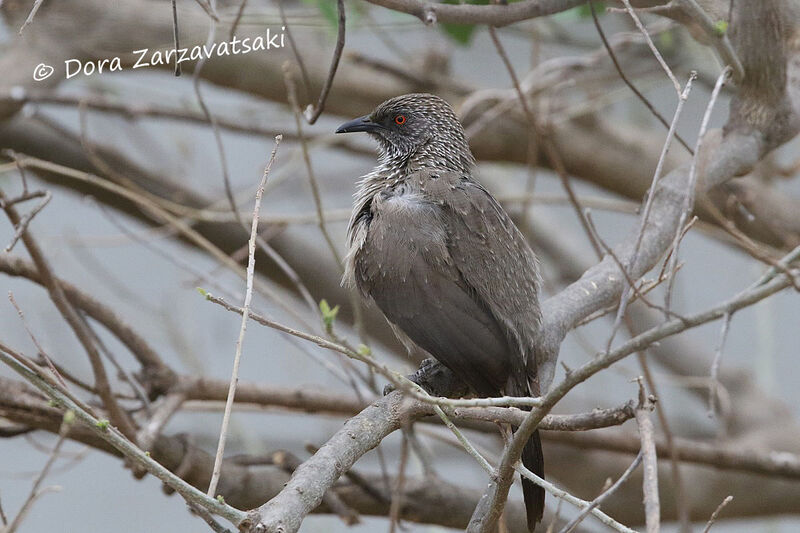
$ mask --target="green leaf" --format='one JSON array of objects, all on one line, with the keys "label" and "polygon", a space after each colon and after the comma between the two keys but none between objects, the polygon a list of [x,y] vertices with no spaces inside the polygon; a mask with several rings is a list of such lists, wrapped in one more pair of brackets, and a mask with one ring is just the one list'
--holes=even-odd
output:
[{"label": "green leaf", "polygon": [[322,299],[319,304],[319,307],[326,330],[330,330],[332,327],[341,306],[337,305],[335,307],[331,308],[326,300]]},{"label": "green leaf", "polygon": [[360,344],[358,347],[357,352],[361,355],[366,357],[370,357],[372,355],[371,348],[368,346],[364,344]]},{"label": "green leaf", "polygon": [[109,421],[106,419],[100,419],[95,423],[96,427],[102,430],[107,430],[109,426]]},{"label": "green leaf", "polygon": [[727,31],[728,27],[728,22],[723,20],[721,20],[716,22],[714,26],[717,36],[720,37],[724,36]]},{"label": "green leaf", "polygon": [[675,42],[675,37],[671,29],[663,32],[658,35],[658,44],[659,48],[663,50],[670,51],[673,49]]},{"label": "green leaf", "polygon": [[[464,46],[469,43],[477,27],[475,24],[463,24],[441,23],[440,26],[443,32],[458,44]],[[476,5],[484,5],[488,4],[488,0],[469,0],[464,3]],[[456,4],[463,3],[458,0],[444,0],[443,4]]]},{"label": "green leaf", "polygon": [[[591,8],[588,3],[582,5],[574,8],[579,18],[590,18],[592,14]],[[595,10],[598,15],[598,17],[605,13],[606,7],[604,1],[594,2]]]},{"label": "green leaf", "polygon": [[335,30],[338,26],[338,16],[336,2],[328,0],[302,0],[306,4],[316,6],[328,24]]},{"label": "green leaf", "polygon": [[211,296],[209,292],[204,289],[200,287],[196,287],[197,292],[201,295],[206,299],[208,300],[210,297]]},{"label": "green leaf", "polygon": [[476,29],[476,25],[455,24],[449,23],[442,23],[440,25],[445,34],[460,45],[465,46],[469,43]]}]

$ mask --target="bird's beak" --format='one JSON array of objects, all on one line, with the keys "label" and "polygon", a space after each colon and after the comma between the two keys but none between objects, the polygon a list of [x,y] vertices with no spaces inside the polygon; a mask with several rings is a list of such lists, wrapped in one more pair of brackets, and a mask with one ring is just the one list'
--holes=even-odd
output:
[{"label": "bird's beak", "polygon": [[336,129],[335,133],[367,132],[374,131],[382,127],[381,125],[371,121],[369,115],[365,115],[342,124]]}]

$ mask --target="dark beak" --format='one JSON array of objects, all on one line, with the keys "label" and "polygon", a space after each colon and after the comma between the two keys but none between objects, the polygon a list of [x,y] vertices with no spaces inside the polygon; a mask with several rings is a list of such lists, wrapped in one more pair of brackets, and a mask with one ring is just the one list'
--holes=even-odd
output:
[{"label": "dark beak", "polygon": [[371,122],[369,115],[365,115],[342,124],[336,129],[335,133],[368,132],[381,128],[381,125],[376,123]]}]

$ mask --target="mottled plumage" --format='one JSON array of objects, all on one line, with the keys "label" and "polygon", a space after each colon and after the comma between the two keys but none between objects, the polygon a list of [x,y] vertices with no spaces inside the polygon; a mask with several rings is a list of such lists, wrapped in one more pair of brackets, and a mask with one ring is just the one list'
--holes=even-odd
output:
[{"label": "mottled plumage", "polygon": [[[539,276],[536,258],[522,235],[492,195],[473,179],[474,159],[468,147],[462,127],[451,107],[444,100],[429,94],[412,94],[393,98],[378,106],[371,114],[343,125],[336,132],[367,131],[379,142],[379,165],[359,182],[349,229],[349,249],[344,282],[358,288],[363,296],[374,301],[410,349],[419,348],[429,353],[459,377],[479,396],[515,395],[522,396],[540,393],[535,372],[541,318],[538,297]],[[542,515],[544,494],[540,487],[522,480],[531,531]],[[544,475],[538,432],[526,446],[522,461],[537,474]]]}]

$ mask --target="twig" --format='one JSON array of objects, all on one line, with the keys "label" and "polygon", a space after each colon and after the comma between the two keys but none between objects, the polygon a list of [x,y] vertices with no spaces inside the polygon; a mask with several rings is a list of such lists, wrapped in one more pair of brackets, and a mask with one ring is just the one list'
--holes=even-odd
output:
[{"label": "twig", "polygon": [[[31,211],[23,216],[15,226],[15,233],[10,243],[6,247],[4,251],[6,252],[10,252],[18,241],[26,231],[30,223],[37,214],[48,204],[51,199],[51,195],[50,191],[45,191],[42,198],[41,202],[34,207]],[[11,202],[5,202],[5,205],[10,206],[17,202],[9,201]]]},{"label": "twig", "polygon": [[[636,285],[636,281],[631,278],[627,270],[611,247],[601,238],[591,215],[591,211],[587,208],[584,213],[591,232],[595,240],[599,243],[602,248],[603,253],[611,257],[617,265],[628,283],[628,289],[632,291],[634,296],[644,304],[649,307],[655,309],[664,309],[655,304],[651,303],[639,289]],[[667,316],[678,316],[676,313],[672,313]]]},{"label": "twig", "polygon": [[40,493],[39,488],[51,469],[55,461],[58,457],[61,448],[66,439],[69,429],[75,418],[74,412],[70,411],[66,411],[63,416],[56,443],[51,451],[48,459],[44,466],[36,478],[32,486],[29,494],[18,513],[12,522],[3,533],[14,533],[19,527]]},{"label": "twig", "polygon": [[722,317],[726,314],[751,305],[791,285],[785,276],[756,289],[744,291],[726,302],[709,310],[679,319],[672,319],[629,340],[613,351],[603,353],[568,374],[562,382],[551,388],[550,392],[542,398],[542,405],[531,409],[514,435],[511,445],[503,455],[494,480],[490,485],[473,514],[473,518],[482,516],[481,531],[490,531],[502,512],[513,477],[513,468],[521,456],[524,447],[546,412],[550,409],[574,387],[596,373],[629,355],[665,337]]},{"label": "twig", "polygon": [[777,264],[772,266],[753,284],[748,288],[752,289],[765,283],[773,279],[780,272],[790,276],[792,274],[786,270],[790,264],[800,258],[800,245],[799,245],[777,262]]},{"label": "twig", "polygon": [[658,472],[657,457],[654,439],[654,427],[649,415],[653,408],[652,399],[647,397],[641,378],[638,378],[640,390],[639,405],[636,410],[636,419],[641,441],[641,452],[644,466],[643,485],[646,526],[647,533],[658,533],[660,529],[660,509],[658,483]]},{"label": "twig", "polygon": [[[667,137],[662,148],[642,214],[640,226],[630,263],[632,265],[636,264],[645,230],[647,226],[659,180],[660,180],[667,153],[684,104],[688,97],[693,81],[696,77],[696,72],[692,71],[683,90],[679,92],[678,102],[673,117]],[[626,287],[622,292],[616,317],[605,350],[609,351],[619,327],[627,309],[631,294],[631,290]],[[623,0],[629,5],[628,0]]]},{"label": "twig", "polygon": [[322,88],[319,98],[315,107],[306,109],[305,118],[309,124],[314,124],[322,113],[335,76],[345,43],[345,15],[344,0],[337,0],[338,27],[337,40],[328,74]]},{"label": "twig", "polygon": [[159,403],[155,405],[153,412],[146,424],[141,427],[136,437],[136,442],[139,447],[146,451],[150,451],[156,439],[169,420],[181,407],[185,401],[187,396],[183,391],[169,393],[160,399]]},{"label": "twig", "polygon": [[215,23],[219,23],[220,21],[215,9],[215,3],[217,2],[206,0],[195,0],[198,5],[204,10]]},{"label": "twig", "polygon": [[23,24],[20,28],[18,34],[21,35],[26,26],[30,24],[41,6],[44,0],[36,0],[32,8]]},{"label": "twig", "polygon": [[[588,3],[590,8],[594,24],[603,44],[607,51],[612,62],[620,77],[623,81],[652,114],[669,130],[670,125],[660,112],[658,112],[645,96],[640,92],[624,73],[613,50],[608,41],[600,23],[594,6],[594,2],[590,0]],[[680,143],[690,154],[695,154],[685,140],[675,131],[675,137]]]},{"label": "twig", "polygon": [[585,3],[585,0],[566,0],[555,2],[530,1],[511,3],[504,5],[488,5],[432,3],[425,0],[366,0],[370,3],[378,5],[397,11],[408,13],[418,18],[424,23],[428,25],[439,23],[476,24],[484,24],[496,26],[504,26],[528,19],[550,15],[561,12]]},{"label": "twig", "polygon": [[644,36],[647,43],[651,50],[669,78],[672,82],[678,96],[682,99],[682,90],[680,84],[654,44],[647,31],[630,3],[630,0],[622,0],[626,9],[640,31]]},{"label": "twig", "polygon": [[642,461],[642,453],[640,452],[631,464],[616,481],[607,489],[600,494],[571,521],[560,530],[559,533],[571,533],[583,520],[587,516],[605,500],[609,496],[615,492],[633,473]]},{"label": "twig", "polygon": [[231,25],[229,35],[229,40],[233,40],[234,36],[242,17],[247,4],[247,0],[242,0],[238,8],[234,19]]},{"label": "twig", "polygon": [[218,523],[211,513],[198,505],[192,504],[188,504],[190,511],[200,516],[212,530],[216,533],[233,533],[232,531]]},{"label": "twig", "polygon": [[712,514],[703,531],[703,533],[708,533],[716,520],[719,514],[725,506],[733,500],[733,495],[728,495],[719,505]]},{"label": "twig", "polygon": [[[33,168],[37,168],[91,184],[134,202],[160,221],[167,223],[181,235],[207,253],[242,279],[246,279],[246,274],[237,263],[210,241],[196,230],[192,228],[190,223],[175,216],[156,201],[147,196],[110,182],[92,174],[30,156],[26,156],[20,160],[22,165]],[[293,307],[284,302],[280,295],[260,280],[255,279],[255,288],[264,294],[300,323],[306,326],[306,321]]]},{"label": "twig", "polygon": [[28,334],[39,354],[42,357],[53,374],[59,381],[64,388],[68,388],[61,374],[56,367],[31,330],[23,312],[17,303],[14,297],[13,292],[9,291],[8,296],[9,300],[14,308],[15,308],[24,328]]},{"label": "twig", "polygon": [[528,124],[533,130],[535,136],[542,144],[545,154],[559,177],[567,195],[575,210],[579,220],[596,254],[601,257],[600,247],[593,237],[583,214],[583,209],[570,183],[569,177],[561,157],[552,141],[536,120],[529,107],[512,65],[498,37],[494,28],[490,26],[489,31],[494,45],[510,76]]},{"label": "twig", "polygon": [[285,29],[286,35],[295,60],[300,70],[303,83],[303,92],[306,100],[309,100],[309,92],[311,89],[311,85],[310,78],[299,50],[293,36],[293,34],[287,19],[283,4],[283,0],[277,0],[278,9],[282,24]]},{"label": "twig", "polygon": [[[515,468],[519,473],[536,484],[540,486],[560,500],[566,501],[571,504],[581,509],[585,509],[591,506],[591,502],[580,499],[559,488],[542,478],[538,476],[519,463]],[[636,533],[634,530],[625,526],[595,507],[590,512],[604,524],[609,527],[617,531],[625,533]]]},{"label": "twig", "polygon": [[[193,73],[193,87],[198,102],[208,122],[211,126],[219,155],[225,193],[229,203],[230,208],[239,224],[245,227],[245,224],[236,205],[231,184],[226,154],[219,129],[216,119],[210,111],[205,101],[201,91],[200,82],[200,75],[202,70],[205,65],[207,59],[204,55],[198,62]],[[213,12],[213,5],[210,3],[211,11],[206,10],[212,17],[210,24],[205,46],[208,47],[213,43],[216,33],[216,25],[219,20]],[[198,3],[205,8],[204,1],[197,0]]]},{"label": "twig", "polygon": [[[698,175],[698,159],[701,153],[711,114],[722,87],[730,72],[730,67],[725,67],[718,77],[708,103],[701,123],[689,172],[689,192],[685,198],[675,236],[672,245],[668,271],[673,272],[678,260],[678,254],[679,246],[685,230],[685,224],[694,204]],[[668,285],[665,297],[665,305],[666,313],[669,312],[675,275],[673,274]]]},{"label": "twig", "polygon": [[0,351],[0,360],[6,364],[50,398],[66,409],[74,412],[77,419],[86,424],[87,428],[95,435],[112,446],[129,459],[146,470],[185,498],[187,502],[196,503],[236,525],[246,517],[245,513],[213,498],[209,497],[174,474],[153,459],[145,452],[136,446],[106,421],[102,421],[90,414],[57,388],[52,386],[43,375],[22,365],[3,351]]},{"label": "twig", "polygon": [[176,0],[172,0],[173,26],[173,39],[174,49],[176,50],[175,59],[175,66],[174,75],[178,78],[181,74],[181,69],[177,51],[180,50],[179,39],[179,31]]},{"label": "twig", "polygon": [[409,454],[409,438],[403,430],[403,435],[400,454],[400,460],[394,486],[392,491],[389,515],[390,524],[389,529],[389,533],[395,533],[397,528],[401,509],[403,504],[402,498],[403,494],[403,487],[405,479],[405,472]]},{"label": "twig", "polygon": [[[691,17],[700,27],[704,31],[726,65],[731,68],[735,78],[738,81],[742,80],[745,74],[743,66],[736,53],[729,39],[726,31],[721,31],[709,16],[695,0],[676,0],[682,11],[683,11]],[[728,16],[730,17],[733,10],[729,9]]]},{"label": "twig", "polygon": [[[88,355],[95,380],[95,387],[106,408],[113,423],[118,425],[124,434],[132,436],[135,432],[135,427],[125,411],[121,409],[113,395],[101,357],[93,341],[91,334],[85,321],[76,311],[65,295],[47,260],[38,244],[29,231],[25,231],[21,236],[27,250],[36,267],[44,285],[57,309],[73,331]],[[4,210],[12,224],[19,225],[21,220],[14,206],[5,205]],[[0,201],[7,199],[0,189]]]},{"label": "twig", "polygon": [[250,304],[252,297],[255,262],[256,239],[258,228],[259,214],[263,192],[282,137],[280,135],[275,137],[275,145],[265,168],[255,196],[255,205],[253,213],[251,230],[249,242],[249,253],[246,277],[246,290],[241,324],[236,346],[231,380],[221,427],[219,441],[212,474],[207,493],[208,497],[214,497],[222,467],[222,459],[224,452],[229,422],[236,389],[243,342],[250,311]]},{"label": "twig", "polygon": [[[691,524],[689,506],[680,469],[679,458],[673,435],[662,403],[656,413],[664,435],[670,458],[670,465],[674,489],[674,497],[676,504],[678,519],[682,533],[691,533]],[[644,351],[639,351],[636,355],[643,373],[646,386],[655,396],[659,397],[655,383]],[[630,316],[626,316],[626,326],[631,336],[636,334],[634,326]]]},{"label": "twig", "polygon": [[315,174],[313,170],[307,145],[304,135],[300,118],[301,113],[297,101],[295,84],[288,64],[284,64],[284,77],[287,89],[288,100],[294,114],[298,138],[299,138],[315,205],[317,211],[318,223],[321,232],[336,262],[339,269],[343,271],[343,267],[340,255],[328,231],[325,220],[321,197]]},{"label": "twig", "polygon": [[711,419],[716,416],[716,401],[718,393],[719,378],[718,379],[721,360],[731,321],[732,316],[729,312],[723,318],[718,341],[710,371],[710,380],[708,406],[708,415]]},{"label": "twig", "polygon": [[[131,352],[143,367],[163,378],[168,378],[171,372],[144,338],[140,336],[134,331],[118,316],[114,310],[96,300],[91,296],[65,281],[58,279],[60,285],[70,301],[93,319],[100,323],[117,337]],[[0,254],[0,272],[13,276],[20,276],[39,284],[44,285],[42,278],[36,270],[33,264],[22,259]]]}]

